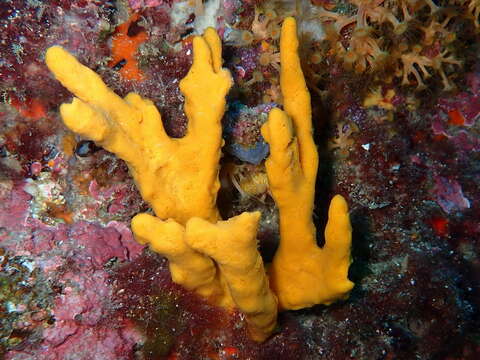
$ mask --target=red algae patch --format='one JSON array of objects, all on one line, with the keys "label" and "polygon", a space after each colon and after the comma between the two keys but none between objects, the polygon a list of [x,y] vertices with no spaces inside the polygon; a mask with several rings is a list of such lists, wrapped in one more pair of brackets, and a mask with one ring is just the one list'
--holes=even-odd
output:
[{"label": "red algae patch", "polygon": [[300,359],[306,352],[303,334],[296,322],[287,314],[280,317],[281,330],[261,345],[249,339],[244,319],[238,312],[229,312],[211,305],[196,295],[171,282],[167,260],[148,251],[133,261],[112,269],[111,280],[113,287],[113,302],[118,304],[117,316],[133,323],[138,331],[144,336],[139,349],[145,359],[193,360],[200,359]]},{"label": "red algae patch", "polygon": [[12,106],[16,108],[20,115],[21,115],[25,118],[35,120],[41,119],[47,115],[45,106],[39,99],[35,98],[29,98],[23,102],[19,98],[14,95],[11,95],[11,102]]},{"label": "red algae patch", "polygon": [[171,354],[172,358],[201,358],[201,354],[216,352],[216,339],[225,338],[232,327],[232,317],[222,309],[211,306],[193,294],[189,293],[171,282],[166,260],[154,254],[146,253],[131,263],[123,266],[116,270],[112,277],[114,289],[114,298],[118,301],[119,307],[118,311],[135,324],[145,337],[141,351],[147,359],[162,359]]},{"label": "red algae patch", "polygon": [[461,126],[465,125],[465,119],[460,111],[456,109],[453,109],[448,112],[449,119],[448,124],[454,125]]}]

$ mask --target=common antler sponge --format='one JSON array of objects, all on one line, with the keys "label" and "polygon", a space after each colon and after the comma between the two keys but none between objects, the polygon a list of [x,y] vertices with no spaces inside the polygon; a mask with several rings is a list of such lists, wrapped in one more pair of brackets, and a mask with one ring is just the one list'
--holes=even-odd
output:
[{"label": "common antler sponge", "polygon": [[219,219],[216,203],[217,192],[219,187],[218,174],[218,166],[222,141],[221,119],[225,109],[225,97],[232,84],[230,73],[221,67],[221,43],[214,29],[207,29],[204,36],[194,38],[194,61],[189,73],[180,83],[180,88],[185,97],[185,111],[189,120],[189,127],[186,136],[180,139],[170,138],[164,130],[160,114],[152,102],[134,93],[130,93],[123,99],[110,90],[96,73],[79,63],[75,58],[62,48],[57,46],[49,48],[46,54],[46,63],[59,81],[76,96],[71,104],[63,104],[60,109],[64,122],[72,131],[92,140],[109,151],[114,153],[126,162],[144,199],[152,206],[157,216],[163,219],[171,218],[183,224],[195,215],[212,221]]},{"label": "common antler sponge", "polygon": [[71,104],[63,104],[60,109],[64,123],[74,132],[89,139],[125,160],[143,197],[153,208],[155,215],[139,214],[132,219],[132,229],[138,241],[168,258],[173,281],[225,308],[237,308],[245,314],[251,336],[255,341],[263,341],[270,335],[276,325],[277,309],[297,309],[322,303],[327,304],[347,296],[353,284],[346,278],[350,261],[351,230],[346,201],[338,194],[331,202],[327,227],[325,232],[326,244],[322,249],[316,246],[316,233],[312,218],[318,157],[312,134],[310,97],[300,65],[295,19],[286,18],[282,27],[280,47],[281,71],[281,89],[284,100],[284,110],[273,109],[261,131],[271,147],[266,167],[270,190],[280,213],[280,245],[267,276],[262,258],[257,249],[256,237],[260,213],[245,213],[225,221],[220,218],[216,203],[219,186],[219,164],[222,141],[221,119],[225,110],[225,97],[232,84],[230,73],[222,68],[221,43],[217,33],[211,28],[193,40],[193,64],[188,74],[180,83],[180,88],[185,97],[185,111],[189,121],[187,134],[181,139],[170,138],[165,132],[159,112],[151,101],[132,92],[122,99],[108,88],[97,74],[81,64],[63,48],[56,46],[47,50],[46,63],[58,80],[76,96]]},{"label": "common antler sponge", "polygon": [[271,153],[266,162],[267,174],[272,195],[279,209],[280,219],[280,244],[269,270],[272,288],[278,297],[281,309],[298,309],[319,304],[329,304],[337,299],[345,297],[354,285],[347,277],[350,261],[351,229],[346,201],[339,195],[334,197],[330,205],[329,219],[325,233],[325,246],[321,249],[316,246],[316,231],[312,219],[314,204],[315,184],[318,165],[318,156],[312,133],[310,96],[301,70],[296,32],[296,25],[293,18],[287,18],[283,23],[280,46],[281,52],[281,68],[280,79],[284,102],[284,111],[275,108],[270,112],[268,120],[262,127],[262,134],[270,146]]}]

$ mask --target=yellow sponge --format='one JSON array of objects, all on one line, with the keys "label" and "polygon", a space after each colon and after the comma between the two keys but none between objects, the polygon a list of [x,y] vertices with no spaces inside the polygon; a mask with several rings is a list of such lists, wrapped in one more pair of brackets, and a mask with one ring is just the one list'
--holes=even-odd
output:
[{"label": "yellow sponge", "polygon": [[172,140],[165,132],[159,112],[151,101],[131,92],[123,100],[109,89],[96,73],[81,64],[65,50],[56,46],[47,50],[46,63],[58,80],[76,96],[70,104],[63,104],[60,109],[64,123],[73,131],[95,142],[125,160],[143,197],[152,207],[156,215],[138,214],[132,221],[132,229],[138,241],[168,258],[173,281],[225,308],[236,307],[245,314],[251,336],[255,341],[264,341],[271,333],[276,323],[277,309],[298,309],[318,304],[327,304],[347,296],[353,285],[347,278],[350,263],[351,229],[346,201],[339,194],[332,199],[325,235],[326,245],[320,249],[316,243],[316,230],[312,220],[318,156],[312,133],[310,97],[301,68],[295,19],[286,17],[282,27],[280,46],[281,68],[280,81],[285,110],[273,109],[262,129],[263,136],[270,145],[270,154],[266,162],[266,167],[270,190],[280,213],[280,245],[267,274],[258,250],[256,236],[260,213],[244,213],[226,221],[221,221],[216,205],[219,182],[218,178],[222,139],[221,119],[225,110],[225,97],[232,84],[230,73],[222,68],[221,43],[214,29],[207,29],[203,36],[196,36],[193,41],[194,60],[190,71],[180,83],[180,88],[185,97],[185,110],[189,123],[186,137]]},{"label": "yellow sponge", "polygon": [[294,18],[286,18],[282,27],[280,45],[281,68],[280,79],[281,89],[284,100],[284,111],[275,108],[270,112],[268,120],[262,127],[262,134],[270,146],[270,154],[266,162],[266,167],[270,190],[279,210],[280,222],[280,244],[269,270],[271,286],[278,298],[280,309],[299,309],[317,304],[329,304],[337,299],[344,298],[354,285],[347,277],[350,263],[351,229],[346,201],[339,195],[333,198],[329,212],[329,219],[325,233],[326,245],[321,250],[316,243],[316,230],[312,220],[314,205],[315,186],[318,164],[318,155],[312,134],[310,97],[301,68],[298,52],[298,41],[296,33],[296,24]]},{"label": "yellow sponge", "polygon": [[210,257],[204,255],[198,252],[187,245],[184,226],[170,219],[165,221],[153,216],[146,214],[138,214],[132,220],[132,230],[135,235],[136,240],[142,244],[149,244],[151,250],[164,256],[169,260],[169,264],[172,280],[176,283],[208,299],[213,303],[228,308],[233,308],[235,305],[228,290],[222,280],[215,264]]},{"label": "yellow sponge", "polygon": [[262,258],[257,249],[257,241],[256,237],[260,212],[244,213],[231,219],[213,224],[198,218],[191,219],[187,224],[186,233],[187,244],[196,250],[210,257],[217,263],[220,272],[224,277],[229,290],[235,304],[241,312],[245,314],[251,337],[257,341],[264,341],[271,333],[276,325],[277,309],[277,299],[270,289],[268,279],[265,272]]},{"label": "yellow sponge", "polygon": [[57,79],[76,96],[71,104],[63,104],[60,109],[63,120],[67,127],[84,137],[91,139],[101,146],[125,160],[143,197],[153,208],[156,215],[162,219],[172,218],[182,224],[186,223],[190,217],[195,216],[214,221],[219,219],[216,203],[216,198],[219,187],[218,173],[222,142],[222,132],[221,121],[225,108],[225,97],[232,84],[232,79],[228,70],[221,68],[221,42],[214,29],[208,28],[204,35],[195,37],[193,42],[194,54],[193,64],[188,74],[180,83],[180,88],[185,97],[185,109],[189,122],[187,134],[184,138],[176,139],[168,137],[164,130],[160,114],[152,102],[134,93],[130,93],[123,99],[108,88],[97,74],[77,61],[74,57],[61,47],[55,46],[48,49],[46,55],[46,63]]}]

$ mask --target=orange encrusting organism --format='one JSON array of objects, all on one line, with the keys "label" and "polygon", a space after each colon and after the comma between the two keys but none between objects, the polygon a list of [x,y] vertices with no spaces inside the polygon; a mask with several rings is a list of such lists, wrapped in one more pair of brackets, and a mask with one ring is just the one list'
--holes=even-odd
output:
[{"label": "orange encrusting organism", "polygon": [[145,31],[141,31],[135,34],[129,34],[129,27],[139,19],[139,13],[134,13],[127,22],[119,25],[116,29],[112,44],[112,59],[108,64],[111,68],[122,62],[126,62],[119,71],[119,72],[124,79],[131,80],[135,80],[139,81],[143,80],[143,73],[138,67],[138,62],[136,57],[139,46],[148,39],[148,35]]}]

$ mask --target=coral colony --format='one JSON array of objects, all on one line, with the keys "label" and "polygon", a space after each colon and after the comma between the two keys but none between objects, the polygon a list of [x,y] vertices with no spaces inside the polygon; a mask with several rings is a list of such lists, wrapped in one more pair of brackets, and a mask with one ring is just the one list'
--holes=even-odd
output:
[{"label": "coral colony", "polygon": [[10,360],[233,359],[451,359],[478,359],[480,355],[480,214],[479,207],[480,95],[480,4],[472,0],[300,0],[121,0],[5,0],[0,3],[0,95],[0,358]]}]

